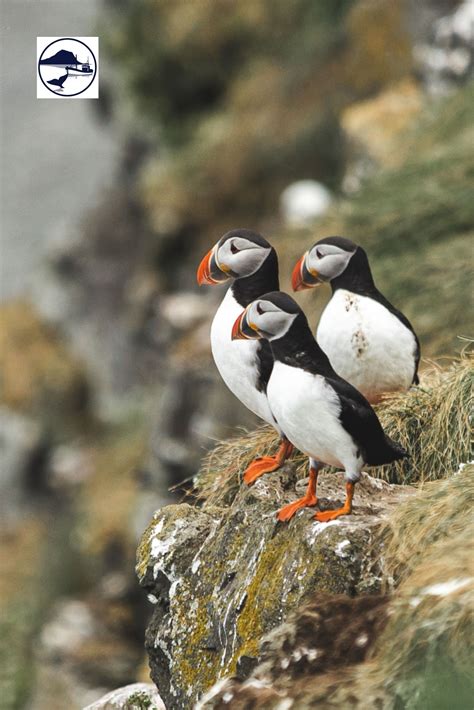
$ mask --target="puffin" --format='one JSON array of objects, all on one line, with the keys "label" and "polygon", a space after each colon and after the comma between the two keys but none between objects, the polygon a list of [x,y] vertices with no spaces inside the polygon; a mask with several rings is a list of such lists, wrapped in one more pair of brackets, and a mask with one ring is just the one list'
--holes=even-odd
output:
[{"label": "puffin", "polygon": [[385,465],[408,456],[405,449],[386,435],[372,406],[356,388],[336,373],[328,357],[313,336],[306,317],[302,310],[290,296],[281,292],[271,292],[255,300],[236,318],[232,330],[232,339],[239,340],[265,339],[271,346],[274,363],[267,387],[268,402],[275,419],[293,445],[309,456],[309,481],[305,496],[278,511],[279,521],[288,521],[299,509],[317,504],[316,489],[318,474],[323,465],[339,467],[345,470],[346,492],[344,505],[337,509],[317,512],[315,518],[320,522],[327,522],[351,513],[355,487],[364,465],[375,466]]},{"label": "puffin", "polygon": [[279,288],[278,258],[275,250],[265,238],[252,230],[241,228],[229,231],[217,242],[203,258],[197,270],[197,280],[199,285],[207,284],[214,285],[231,281],[230,285],[213,319],[210,335],[212,354],[219,373],[229,389],[247,408],[278,431],[281,440],[276,456],[257,457],[246,469],[243,476],[245,483],[250,485],[263,474],[277,470],[292,453],[293,447],[277,423],[269,407],[266,390],[273,366],[273,358],[269,344],[265,341],[234,342],[231,337],[232,326],[237,316],[254,300],[265,293]]},{"label": "puffin", "polygon": [[292,285],[294,292],[311,288],[328,281],[332,289],[332,296],[321,316],[315,337],[337,373],[354,386],[372,403],[378,402],[384,393],[407,390],[412,384],[419,384],[418,369],[420,357],[420,347],[418,338],[409,320],[387,300],[375,285],[367,255],[363,248],[349,239],[338,236],[330,236],[317,241],[297,262],[292,273]]}]

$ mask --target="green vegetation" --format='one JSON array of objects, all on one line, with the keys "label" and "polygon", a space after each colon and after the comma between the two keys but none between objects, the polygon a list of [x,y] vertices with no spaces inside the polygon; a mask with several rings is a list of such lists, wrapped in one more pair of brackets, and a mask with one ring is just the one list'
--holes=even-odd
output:
[{"label": "green vegetation", "polygon": [[[469,305],[472,301],[472,244],[474,236],[474,204],[471,187],[474,175],[474,82],[455,95],[427,108],[418,125],[406,136],[400,146],[401,166],[395,170],[377,173],[352,198],[340,201],[332,212],[311,232],[282,233],[275,241],[283,263],[283,273],[288,274],[297,257],[317,239],[330,234],[342,234],[358,242],[368,251],[376,280],[384,294],[407,314],[418,332],[424,357],[460,351],[458,336],[472,335],[472,322]],[[322,288],[301,296],[301,302],[314,323],[329,295],[329,288]]]},{"label": "green vegetation", "polygon": [[128,710],[156,710],[156,706],[152,704],[152,702],[145,692],[141,691],[137,691],[128,697],[127,706]]}]

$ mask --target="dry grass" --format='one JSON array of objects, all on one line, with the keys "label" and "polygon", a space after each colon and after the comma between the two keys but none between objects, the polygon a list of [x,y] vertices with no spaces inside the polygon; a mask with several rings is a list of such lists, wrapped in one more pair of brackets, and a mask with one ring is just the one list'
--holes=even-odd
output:
[{"label": "dry grass", "polygon": [[464,703],[471,691],[472,679],[472,639],[474,635],[474,560],[472,545],[474,538],[474,521],[472,510],[474,499],[474,464],[465,466],[446,480],[427,483],[416,496],[406,501],[387,522],[385,556],[388,575],[397,581],[398,587],[392,600],[390,620],[377,645],[376,663],[379,677],[400,698],[414,696],[418,698],[413,708],[436,707],[467,707]]},{"label": "dry grass", "polygon": [[405,446],[410,454],[410,458],[392,465],[373,470],[377,475],[392,483],[413,483],[445,478],[462,463],[472,459],[470,418],[472,414],[472,389],[474,365],[472,354],[466,353],[459,358],[451,361],[447,367],[434,364],[422,373],[421,384],[408,392],[389,397],[376,408],[384,428],[391,437]]},{"label": "dry grass", "polygon": [[[460,547],[468,550],[472,554],[469,543],[474,541],[474,521],[472,513],[474,502],[474,464],[461,465],[458,472],[441,481],[432,481],[421,486],[419,494],[409,499],[392,514],[385,530],[386,546],[384,557],[387,568],[387,575],[402,584],[412,572],[424,563],[428,551],[433,547],[434,553],[429,555],[434,558],[430,564],[430,571],[436,567],[436,561],[440,556],[436,547],[464,535],[465,542]],[[449,562],[443,558],[443,567]]]},{"label": "dry grass", "polygon": [[204,458],[200,469],[194,481],[194,492],[198,498],[210,505],[223,505],[229,503],[235,494],[242,480],[242,473],[251,461],[258,456],[273,454],[278,444],[278,436],[273,428],[266,425],[257,429],[218,443]]},{"label": "dry grass", "polygon": [[[388,397],[376,408],[387,433],[406,447],[410,454],[410,459],[388,466],[371,469],[372,474],[394,483],[415,483],[445,478],[463,462],[471,459],[470,437],[470,416],[472,401],[472,384],[473,364],[471,355],[466,353],[461,358],[449,361],[448,366],[432,365],[422,373],[421,386],[413,388],[408,392]],[[241,476],[246,467],[255,457],[276,451],[278,437],[272,428],[265,426],[220,443],[208,453],[195,480],[195,492],[200,499],[211,505],[221,505],[229,503],[241,483]],[[306,458],[298,452],[292,458],[302,475],[306,469]]]}]

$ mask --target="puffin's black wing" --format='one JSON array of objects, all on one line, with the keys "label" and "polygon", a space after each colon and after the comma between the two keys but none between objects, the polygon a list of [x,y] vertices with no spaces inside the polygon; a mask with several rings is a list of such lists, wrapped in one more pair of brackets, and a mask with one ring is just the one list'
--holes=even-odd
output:
[{"label": "puffin's black wing", "polygon": [[371,297],[383,306],[399,320],[406,328],[412,332],[415,340],[415,349],[414,353],[415,367],[412,384],[419,384],[418,369],[420,358],[420,344],[417,336],[409,320],[402,312],[397,309],[375,288],[373,293],[370,294]]},{"label": "puffin's black wing", "polygon": [[259,341],[259,347],[257,351],[257,361],[258,373],[256,386],[257,386],[258,391],[266,393],[268,384],[274,364],[274,359],[269,341],[263,339]]},{"label": "puffin's black wing", "polygon": [[328,383],[335,391],[340,401],[341,409],[339,417],[342,425],[360,448],[363,458],[368,465],[381,465],[390,463],[408,455],[404,449],[385,434],[376,414],[370,404],[357,389],[341,378],[326,378]]}]

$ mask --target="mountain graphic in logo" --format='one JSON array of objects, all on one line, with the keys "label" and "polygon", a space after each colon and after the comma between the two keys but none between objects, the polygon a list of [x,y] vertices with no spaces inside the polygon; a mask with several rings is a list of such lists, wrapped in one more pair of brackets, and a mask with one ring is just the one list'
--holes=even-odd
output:
[{"label": "mountain graphic in logo", "polygon": [[65,50],[60,50],[55,54],[47,58],[40,60],[40,65],[77,65],[78,63],[76,56],[72,52]]}]

